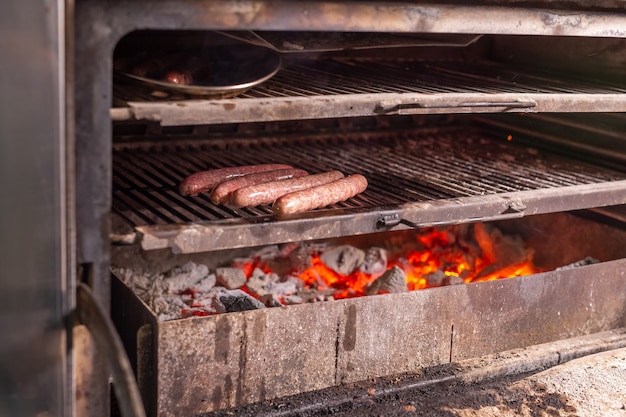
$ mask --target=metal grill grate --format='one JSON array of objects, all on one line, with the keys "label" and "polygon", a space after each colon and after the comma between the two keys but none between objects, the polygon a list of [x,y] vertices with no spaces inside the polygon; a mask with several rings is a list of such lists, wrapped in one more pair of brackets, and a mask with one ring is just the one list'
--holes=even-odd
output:
[{"label": "metal grill grate", "polygon": [[268,163],[287,163],[314,173],[337,169],[347,174],[361,173],[369,179],[369,188],[359,196],[321,211],[328,212],[356,209],[374,211],[384,207],[401,207],[410,203],[492,195],[626,180],[626,173],[595,166],[509,142],[505,137],[490,137],[476,130],[447,128],[434,130],[418,130],[353,136],[341,135],[282,141],[271,140],[235,141],[227,145],[208,142],[183,147],[168,145],[113,150],[113,211],[132,226],[183,224],[193,222],[213,222],[225,225],[234,220],[254,221],[272,215],[271,208],[267,206],[240,209],[212,204],[207,193],[194,197],[182,197],[177,190],[178,184],[190,173],[219,167]]},{"label": "metal grill grate", "polygon": [[467,93],[478,92],[491,94],[496,93],[590,94],[599,93],[626,93],[626,85],[618,86],[574,78],[560,74],[539,73],[528,69],[514,69],[494,62],[466,63],[445,62],[437,63],[407,62],[402,63],[345,61],[334,60],[287,66],[268,82],[250,91],[241,97],[271,97],[279,95],[300,96],[335,94],[402,93],[410,92],[427,94],[448,93]]},{"label": "metal grill grate", "polygon": [[[536,70],[515,68],[492,62],[465,63],[447,62],[436,63],[408,62],[399,63],[345,60],[325,60],[300,63],[288,63],[272,79],[239,96],[241,98],[271,98],[328,95],[391,93],[415,93],[424,94],[471,93],[504,94],[508,93],[531,94],[613,94],[626,92],[626,85],[576,78],[562,74],[541,73]],[[154,101],[159,99],[147,92],[124,84],[116,85],[114,91],[117,104],[123,106],[125,102],[139,100]]]}]

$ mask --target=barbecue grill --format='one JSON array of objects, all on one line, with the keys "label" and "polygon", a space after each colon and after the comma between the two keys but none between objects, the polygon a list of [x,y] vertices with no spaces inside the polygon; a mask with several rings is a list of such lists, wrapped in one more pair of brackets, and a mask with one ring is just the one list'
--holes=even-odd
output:
[{"label": "barbecue grill", "polygon": [[[626,22],[620,2],[545,1],[417,2],[242,1],[228,2],[189,0],[103,2],[86,0],[59,5],[54,9],[65,26],[67,64],[59,91],[67,90],[68,131],[59,133],[57,148],[64,164],[53,164],[61,188],[50,200],[62,213],[63,252],[55,255],[68,270],[54,275],[68,286],[61,311],[52,307],[58,322],[75,308],[80,321],[90,325],[84,286],[75,300],[74,293],[80,282],[90,289],[95,303],[114,321],[149,416],[198,415],[406,372],[410,373],[502,351],[625,328],[624,301],[626,166],[624,57]],[[171,266],[194,260],[213,268],[265,246],[327,242],[375,243],[425,229],[480,224],[492,225],[526,240],[543,272],[524,277],[423,290],[164,321],[121,280],[116,268],[146,268],[157,259]],[[370,184],[364,193],[330,206],[291,216],[277,216],[269,205],[241,208],[211,203],[208,195],[181,196],[177,187],[186,176],[209,168],[284,162],[312,173],[334,170],[365,175]],[[250,85],[212,97],[145,84],[114,69],[115,60],[129,51],[204,45],[219,39],[229,45],[266,48],[281,64]],[[123,392],[126,386],[116,368],[111,386],[99,338],[79,325],[73,331],[63,403],[71,415],[107,416],[116,413],[117,400],[111,400],[110,387]],[[591,256],[597,263],[556,270]],[[123,398],[119,404],[124,413],[129,405]]]}]

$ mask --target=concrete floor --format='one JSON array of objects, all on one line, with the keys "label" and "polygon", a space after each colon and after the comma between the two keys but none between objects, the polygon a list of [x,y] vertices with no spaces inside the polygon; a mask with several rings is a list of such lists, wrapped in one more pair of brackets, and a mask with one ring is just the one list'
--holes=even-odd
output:
[{"label": "concrete floor", "polygon": [[476,385],[472,389],[458,391],[464,398],[447,398],[447,404],[432,404],[434,413],[445,412],[449,415],[467,417],[473,416],[490,417],[537,416],[626,417],[626,347],[576,359],[515,381],[502,383],[494,382],[483,385]]}]

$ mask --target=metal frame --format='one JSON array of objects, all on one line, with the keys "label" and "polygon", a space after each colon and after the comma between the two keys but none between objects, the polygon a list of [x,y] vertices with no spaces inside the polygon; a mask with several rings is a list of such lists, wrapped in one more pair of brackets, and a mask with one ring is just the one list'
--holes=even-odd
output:
[{"label": "metal frame", "polygon": [[[76,200],[76,260],[89,279],[95,294],[106,310],[110,308],[109,243],[111,195],[109,191],[111,182],[111,129],[112,51],[120,38],[131,31],[142,29],[193,29],[226,30],[230,29],[376,31],[455,33],[626,37],[626,15],[601,10],[620,7],[609,1],[600,3],[595,11],[588,11],[583,1],[571,3],[579,5],[581,12],[540,9],[525,9],[484,3],[480,6],[419,4],[406,2],[392,3],[321,1],[258,1],[172,0],[156,1],[126,0],[105,2],[97,0],[77,1],[75,20],[76,57],[75,64],[76,114],[75,178]],[[557,8],[559,2],[547,2]],[[32,215],[29,220],[43,218]],[[30,123],[42,132],[41,126]],[[15,133],[23,136],[23,130]]]}]

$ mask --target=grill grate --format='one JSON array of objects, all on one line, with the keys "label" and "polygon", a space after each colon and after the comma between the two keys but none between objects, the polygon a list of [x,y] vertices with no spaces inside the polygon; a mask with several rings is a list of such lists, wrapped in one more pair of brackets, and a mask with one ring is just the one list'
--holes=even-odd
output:
[{"label": "grill grate", "polygon": [[[388,62],[347,60],[325,60],[287,63],[272,79],[239,96],[239,98],[280,98],[356,94],[395,93],[418,93],[423,94],[472,93],[502,94],[507,93],[530,94],[611,94],[626,92],[626,85],[609,84],[594,80],[575,78],[570,75],[544,73],[537,70],[515,68],[492,62],[459,63],[455,62],[439,62],[435,63],[409,62],[394,63]],[[116,84],[114,88],[115,104],[123,107],[127,101],[159,101],[150,91],[142,91],[131,85]],[[168,97],[169,101],[177,97]],[[181,96],[177,99],[189,98]]]},{"label": "grill grate", "polygon": [[315,212],[343,212],[353,210],[377,211],[384,207],[399,207],[415,202],[443,201],[458,198],[484,196],[626,180],[626,173],[601,167],[532,148],[472,129],[464,128],[443,128],[348,135],[338,134],[312,138],[199,142],[195,145],[147,145],[143,147],[117,147],[113,154],[113,212],[132,226],[171,225],[205,222],[228,224],[234,220],[254,222],[272,215],[270,206],[239,209],[233,207],[212,205],[206,193],[193,197],[181,197],[177,190],[178,184],[188,175],[194,172],[220,167],[266,163],[287,163],[314,173],[337,169],[347,174],[361,173],[369,179],[369,187],[364,193],[347,201]]}]

